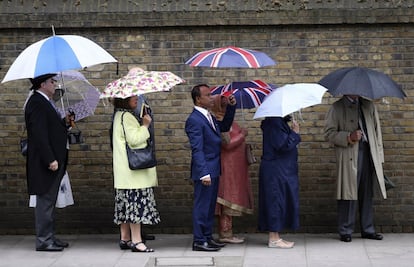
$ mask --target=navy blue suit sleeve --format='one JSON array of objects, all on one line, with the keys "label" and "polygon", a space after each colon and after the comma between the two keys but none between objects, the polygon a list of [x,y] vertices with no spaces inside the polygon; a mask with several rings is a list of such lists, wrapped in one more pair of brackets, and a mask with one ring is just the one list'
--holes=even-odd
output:
[{"label": "navy blue suit sleeve", "polygon": [[270,126],[271,127],[270,129],[272,133],[273,134],[270,135],[274,137],[271,139],[272,144],[271,144],[273,148],[277,150],[282,152],[289,151],[297,148],[295,147],[300,143],[301,139],[299,134],[290,129],[288,124],[284,122],[282,118],[279,119],[275,120],[274,121],[274,125]]},{"label": "navy blue suit sleeve", "polygon": [[220,129],[221,132],[228,132],[230,129],[234,119],[236,109],[236,105],[232,106],[231,105],[227,105],[225,115],[222,121],[220,122],[219,120],[218,122]]},{"label": "navy blue suit sleeve", "polygon": [[198,177],[192,177],[193,180],[196,180],[204,176],[210,174],[207,167],[206,160],[204,150],[204,139],[203,134],[202,123],[193,116],[190,115],[186,122],[185,129],[187,136],[188,136],[192,151],[192,165],[191,163],[192,173],[196,173]]}]

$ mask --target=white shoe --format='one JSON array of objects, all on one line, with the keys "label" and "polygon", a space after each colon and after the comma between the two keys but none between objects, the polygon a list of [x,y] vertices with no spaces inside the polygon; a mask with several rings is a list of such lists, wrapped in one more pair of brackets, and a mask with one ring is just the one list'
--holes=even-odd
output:
[{"label": "white shoe", "polygon": [[277,240],[270,240],[268,243],[268,247],[271,248],[277,248],[286,249],[293,248],[294,244],[294,242],[291,242],[281,239]]}]

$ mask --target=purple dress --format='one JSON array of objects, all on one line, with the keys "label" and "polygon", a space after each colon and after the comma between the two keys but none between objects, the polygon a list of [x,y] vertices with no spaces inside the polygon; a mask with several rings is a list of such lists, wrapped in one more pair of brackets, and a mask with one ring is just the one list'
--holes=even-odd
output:
[{"label": "purple dress", "polygon": [[263,153],[260,166],[259,179],[259,203],[258,230],[262,231],[279,232],[286,228],[294,230],[299,227],[299,189],[298,166],[298,155],[297,146],[301,140],[300,135],[291,130],[289,126],[282,117],[269,117],[262,121],[261,128],[263,132]]}]

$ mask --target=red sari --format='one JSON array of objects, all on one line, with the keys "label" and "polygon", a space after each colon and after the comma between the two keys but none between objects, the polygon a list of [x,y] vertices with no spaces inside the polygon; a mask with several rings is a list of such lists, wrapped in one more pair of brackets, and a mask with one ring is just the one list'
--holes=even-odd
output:
[{"label": "red sari", "polygon": [[246,147],[245,138],[247,134],[247,131],[243,129],[234,121],[229,133],[230,137],[229,143],[222,143],[221,158],[221,172],[216,209],[216,215],[220,215],[220,233],[222,234],[230,231],[229,235],[231,235],[232,224],[231,220],[231,216],[240,216],[244,213],[248,214],[252,214],[254,205],[253,200],[253,196],[251,188],[251,184],[248,171],[248,164],[246,156]]}]

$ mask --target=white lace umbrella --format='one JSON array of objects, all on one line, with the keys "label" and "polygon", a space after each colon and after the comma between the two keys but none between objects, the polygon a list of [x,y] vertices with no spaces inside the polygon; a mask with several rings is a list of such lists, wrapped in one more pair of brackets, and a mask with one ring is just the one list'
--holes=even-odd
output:
[{"label": "white lace umbrella", "polygon": [[56,78],[58,81],[58,89],[56,89],[54,97],[53,97],[56,102],[56,107],[63,117],[69,112],[73,111],[75,114],[75,121],[78,121],[93,114],[98,104],[100,93],[98,89],[91,84],[89,82],[80,72],[71,70],[73,71],[62,71]]}]

